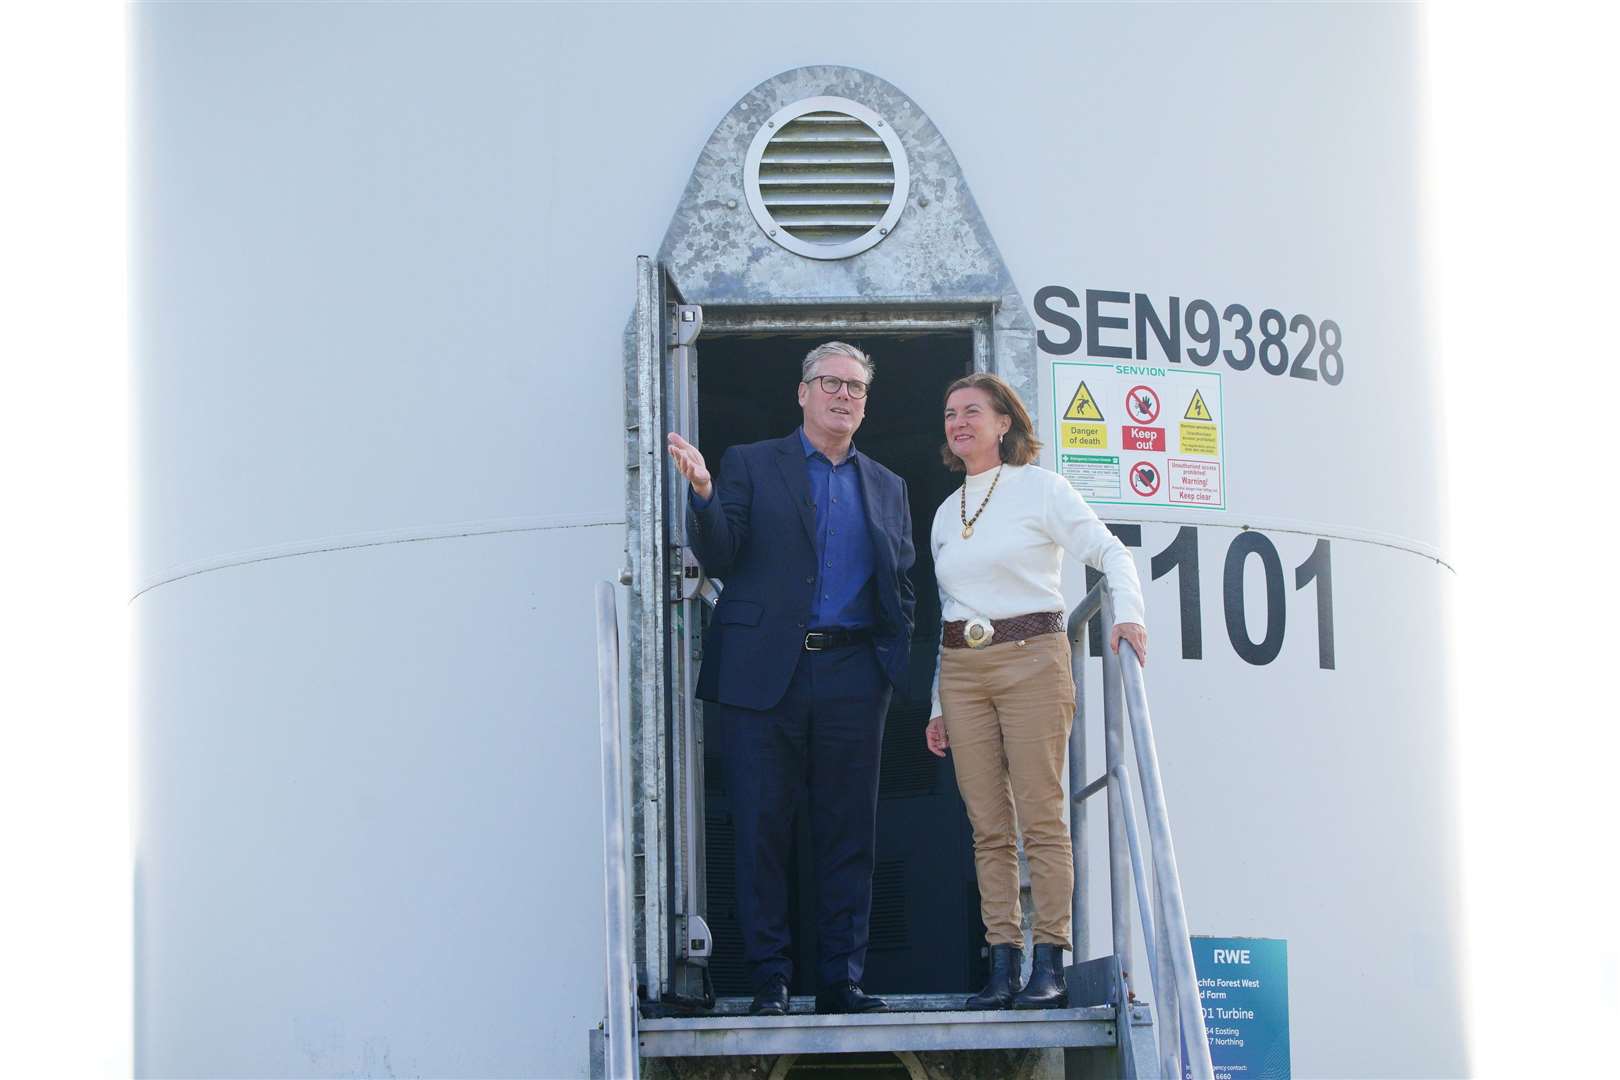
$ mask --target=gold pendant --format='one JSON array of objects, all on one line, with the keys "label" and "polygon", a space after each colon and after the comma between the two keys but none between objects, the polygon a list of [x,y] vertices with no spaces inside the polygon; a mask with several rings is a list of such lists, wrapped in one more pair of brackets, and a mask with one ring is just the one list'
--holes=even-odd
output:
[{"label": "gold pendant", "polygon": [[969,524],[963,527],[961,535],[965,539],[969,538],[973,535],[974,529],[973,525]]}]

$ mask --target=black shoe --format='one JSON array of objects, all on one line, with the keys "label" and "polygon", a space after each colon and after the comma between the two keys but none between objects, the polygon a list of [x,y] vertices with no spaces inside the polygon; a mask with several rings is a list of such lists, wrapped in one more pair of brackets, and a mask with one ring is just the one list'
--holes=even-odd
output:
[{"label": "black shoe", "polygon": [[866,994],[858,984],[851,981],[844,981],[832,985],[818,992],[815,1002],[815,1013],[820,1014],[836,1014],[867,1013],[887,1010],[887,1004],[883,999]]},{"label": "black shoe", "polygon": [[1046,944],[1036,944],[1034,948],[1031,973],[1029,983],[1013,997],[1011,1007],[1018,1010],[1063,1008],[1068,1005],[1068,997],[1062,961],[1062,946]]},{"label": "black shoe", "polygon": [[788,1014],[789,1008],[789,997],[785,977],[778,975],[773,977],[755,995],[749,1009],[749,1015],[764,1016],[776,1016]]},{"label": "black shoe", "polygon": [[982,991],[966,1000],[964,1007],[968,1010],[980,1011],[1006,1009],[1021,988],[1022,950],[1009,945],[992,945],[991,950],[991,967],[989,981]]}]

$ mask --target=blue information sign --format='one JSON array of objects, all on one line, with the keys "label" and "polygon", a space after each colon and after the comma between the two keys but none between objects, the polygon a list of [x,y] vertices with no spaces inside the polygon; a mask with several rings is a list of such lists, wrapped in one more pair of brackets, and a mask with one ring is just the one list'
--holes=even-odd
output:
[{"label": "blue information sign", "polygon": [[1292,1076],[1289,1038],[1286,940],[1193,936],[1191,942],[1216,1080],[1287,1080]]}]

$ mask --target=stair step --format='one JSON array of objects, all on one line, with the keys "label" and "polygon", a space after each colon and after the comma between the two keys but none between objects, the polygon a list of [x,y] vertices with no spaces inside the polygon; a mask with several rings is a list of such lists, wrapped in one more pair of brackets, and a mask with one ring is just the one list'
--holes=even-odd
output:
[{"label": "stair step", "polygon": [[[793,999],[794,1011],[785,1016],[714,1015],[703,1017],[673,1017],[641,1020],[639,1027],[641,1055],[646,1058],[900,1051],[925,1051],[1067,1047],[1113,1047],[1116,1043],[1114,1008],[1107,1006],[1054,1010],[973,1012],[910,1008],[913,999],[905,996],[889,996],[892,1012],[823,1016],[812,1014],[813,999]],[[949,999],[959,1005],[960,994]]]}]

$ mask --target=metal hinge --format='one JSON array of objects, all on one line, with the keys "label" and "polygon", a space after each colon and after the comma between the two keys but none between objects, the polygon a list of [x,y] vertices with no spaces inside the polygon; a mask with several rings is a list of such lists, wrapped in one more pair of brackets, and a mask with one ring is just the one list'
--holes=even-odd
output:
[{"label": "metal hinge", "polygon": [[695,914],[678,918],[682,957],[688,960],[707,959],[712,955],[713,943],[713,936],[704,918]]},{"label": "metal hinge", "polygon": [[678,548],[679,560],[671,559],[671,572],[672,576],[670,602],[678,602],[698,596],[703,590],[704,580],[701,565],[689,547]]},{"label": "metal hinge", "polygon": [[698,337],[701,332],[703,320],[702,306],[681,304],[675,307],[671,337],[671,347],[676,348],[690,346]]}]

